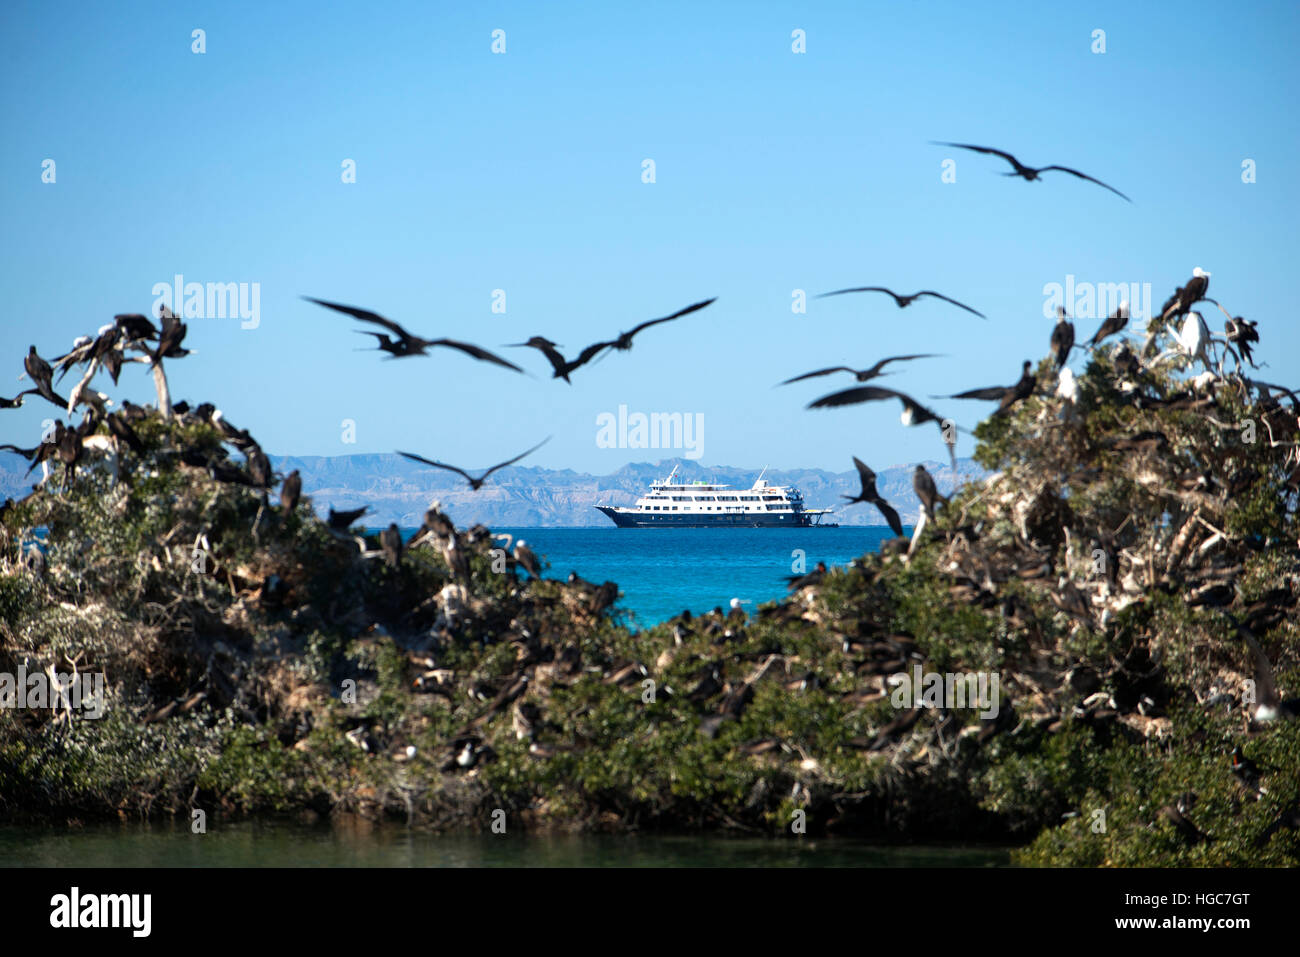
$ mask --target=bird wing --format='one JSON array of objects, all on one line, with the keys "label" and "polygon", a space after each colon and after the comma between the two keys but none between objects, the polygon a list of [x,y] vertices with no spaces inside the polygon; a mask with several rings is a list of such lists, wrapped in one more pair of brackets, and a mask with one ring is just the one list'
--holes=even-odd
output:
[{"label": "bird wing", "polygon": [[359,320],[377,324],[389,330],[404,340],[417,339],[396,323],[368,310],[305,296],[304,299],[325,307],[351,316]]},{"label": "bird wing", "polygon": [[600,352],[615,345],[615,341],[605,341],[592,344],[583,349],[577,358],[567,364],[567,369],[570,373],[588,362]]},{"label": "bird wing", "polygon": [[432,346],[444,346],[459,350],[477,359],[491,362],[518,372],[523,372],[522,368],[478,346],[460,341],[445,338],[431,341],[426,344]]},{"label": "bird wing", "polygon": [[949,396],[946,398],[961,399],[974,399],[990,401],[995,400],[1001,400],[1010,390],[1006,387],[990,387],[986,388],[975,389]]},{"label": "bird wing", "polygon": [[903,528],[897,511],[893,508],[882,498],[876,498],[872,502],[885,518],[889,526],[896,536],[903,536]]},{"label": "bird wing", "polygon": [[859,386],[826,395],[809,404],[807,409],[833,407],[891,398],[896,398],[899,394],[891,390],[873,386]]},{"label": "bird wing", "polygon": [[1009,162],[1017,171],[1027,169],[1011,154],[1001,150],[969,144],[936,141],[932,141],[933,145],[942,145],[957,148],[961,148],[985,154],[998,156]]},{"label": "bird wing", "polygon": [[880,360],[868,370],[864,370],[864,373],[879,374],[885,365],[892,362],[913,360],[921,358],[936,357],[937,354],[915,354],[890,357]]},{"label": "bird wing", "polygon": [[884,287],[852,287],[838,290],[818,295],[814,298],[822,298],[844,294],[864,292],[881,292],[889,295],[897,301],[901,298],[891,290]]},{"label": "bird wing", "polygon": [[457,467],[452,465],[431,460],[415,454],[403,452],[399,450],[398,453],[406,458],[429,466],[454,472],[462,476],[468,481],[472,481],[472,477],[465,471]]},{"label": "bird wing", "polygon": [[1266,704],[1275,705],[1280,699],[1271,666],[1266,656],[1252,634],[1243,627],[1238,628],[1248,645],[1254,660],[1257,689],[1257,700]]},{"label": "bird wing", "polygon": [[876,473],[867,465],[855,456],[852,460],[858,472],[862,486],[862,494],[864,498],[868,498],[875,493]]},{"label": "bird wing", "polygon": [[1063,171],[1103,187],[1131,203],[1131,199],[1121,192],[1105,183],[1081,172],[1077,170],[1057,165],[1051,165],[1043,168],[1040,172],[1051,170]]},{"label": "bird wing", "polygon": [[549,437],[526,451],[509,460],[493,466],[483,473],[480,480],[485,479],[494,472],[507,466],[511,465],[529,455],[549,442],[551,437]]},{"label": "bird wing", "polygon": [[959,307],[981,318],[987,318],[985,315],[962,303],[951,298],[933,291],[927,290],[922,290],[916,294],[916,297],[927,296],[937,298]]},{"label": "bird wing", "polygon": [[644,322],[634,327],[627,335],[631,336],[651,326],[676,319],[704,308],[716,301],[716,296],[690,305],[670,315]]},{"label": "bird wing", "polygon": [[830,367],[803,374],[784,381],[780,385],[788,384],[841,371],[853,373],[857,371],[845,366],[840,366],[836,367]]}]

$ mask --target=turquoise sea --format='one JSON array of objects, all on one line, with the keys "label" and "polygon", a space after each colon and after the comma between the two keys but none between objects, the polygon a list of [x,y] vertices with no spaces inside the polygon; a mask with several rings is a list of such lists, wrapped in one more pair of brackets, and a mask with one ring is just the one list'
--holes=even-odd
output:
[{"label": "turquoise sea", "polygon": [[652,625],[688,609],[697,614],[721,605],[725,609],[733,596],[741,599],[751,614],[760,604],[787,594],[785,578],[795,573],[799,562],[810,572],[820,560],[829,566],[844,565],[857,556],[876,551],[892,534],[886,526],[787,529],[777,528],[667,528],[623,529],[610,527],[560,528],[493,528],[495,534],[509,533],[515,542],[522,538],[532,550],[550,564],[545,576],[565,578],[572,571],[597,584],[607,580],[616,582],[624,594],[619,604],[641,625]]}]

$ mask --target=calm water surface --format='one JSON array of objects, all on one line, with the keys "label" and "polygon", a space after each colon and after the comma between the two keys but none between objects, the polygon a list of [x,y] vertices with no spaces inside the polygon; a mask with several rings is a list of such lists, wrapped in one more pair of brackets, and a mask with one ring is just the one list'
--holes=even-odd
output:
[{"label": "calm water surface", "polygon": [[192,835],[185,826],[104,826],[70,830],[0,827],[0,865],[23,867],[263,867],[978,867],[1007,866],[1010,852],[1002,848],[914,846],[884,847],[848,839],[633,835],[528,836],[424,834],[397,827],[310,827],[298,825],[243,823],[213,828],[205,835]]},{"label": "calm water surface", "polygon": [[572,570],[591,582],[615,581],[625,595],[619,602],[641,625],[652,625],[688,609],[699,614],[720,605],[725,609],[733,596],[752,602],[744,607],[752,614],[759,604],[786,595],[785,576],[789,576],[801,550],[807,571],[821,560],[829,566],[842,565],[865,553],[878,551],[881,543],[893,535],[887,528],[870,526],[802,529],[684,528],[621,529],[611,526],[588,528],[497,528],[492,531],[524,539],[533,551],[551,563],[546,577],[566,577]]}]

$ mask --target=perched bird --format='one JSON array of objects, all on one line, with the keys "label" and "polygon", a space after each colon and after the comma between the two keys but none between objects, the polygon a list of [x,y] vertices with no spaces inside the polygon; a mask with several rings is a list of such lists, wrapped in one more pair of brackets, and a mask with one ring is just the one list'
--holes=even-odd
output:
[{"label": "perched bird", "polygon": [[1205,271],[1198,266],[1194,268],[1192,278],[1183,286],[1178,287],[1162,307],[1160,315],[1162,320],[1180,316],[1190,311],[1191,307],[1204,299],[1211,273]]},{"label": "perched bird", "polygon": [[520,373],[521,368],[494,354],[473,344],[447,338],[427,339],[413,335],[396,323],[368,310],[308,297],[302,297],[309,301],[360,320],[378,325],[392,332],[398,338],[394,339],[385,334],[365,332],[378,340],[378,348],[389,353],[393,359],[428,354],[427,349],[440,346],[458,350],[476,359],[493,363]]},{"label": "perched bird", "polygon": [[50,365],[37,353],[35,345],[31,345],[28,353],[24,359],[24,368],[26,373],[31,379],[35,386],[35,392],[61,408],[68,407],[68,401],[53,391],[52,375],[53,371]]},{"label": "perched bird", "polygon": [[1078,394],[1078,384],[1072,370],[1068,367],[1062,367],[1059,372],[1056,394],[1070,403],[1076,402]]},{"label": "perched bird", "polygon": [[403,543],[399,527],[394,523],[390,523],[390,525],[380,533],[380,541],[385,561],[389,566],[395,568],[399,566],[403,550]]},{"label": "perched bird", "polygon": [[350,528],[369,510],[364,506],[358,509],[347,510],[340,512],[330,507],[328,514],[328,527],[332,530],[339,532],[345,532]]},{"label": "perched bird", "polygon": [[269,460],[261,448],[255,444],[246,453],[246,457],[248,473],[254,487],[262,489],[268,489],[274,485],[274,475]]},{"label": "perched bird", "polygon": [[885,365],[892,362],[905,361],[931,357],[935,354],[916,354],[914,355],[894,356],[880,360],[868,369],[857,370],[844,366],[830,367],[810,372],[784,381],[781,385],[788,384],[841,371],[853,374],[858,382],[867,382],[881,375]]},{"label": "perched bird", "polygon": [[115,322],[125,341],[144,340],[157,340],[159,336],[158,330],[149,318],[141,314],[120,314],[114,316]]},{"label": "perched bird", "polygon": [[1065,366],[1075,342],[1075,329],[1064,308],[1057,306],[1058,319],[1050,338],[1050,345],[1055,356],[1058,370]]},{"label": "perched bird", "polygon": [[1040,174],[1049,171],[1058,171],[1065,172],[1098,185],[1114,193],[1127,201],[1132,202],[1129,197],[1105,183],[1075,169],[1058,165],[1051,165],[1039,168],[1035,168],[1024,165],[1011,154],[997,149],[967,144],[932,141],[933,145],[941,145],[969,150],[1000,157],[1012,165],[1013,170],[1003,175],[1018,176],[1030,182],[1040,179]]},{"label": "perched bird", "polygon": [[702,309],[717,301],[715,297],[688,306],[672,314],[644,322],[625,332],[621,333],[616,339],[594,343],[583,349],[577,358],[568,364],[567,371],[571,371],[585,364],[605,350],[614,349],[625,351],[631,349],[633,338],[636,334],[652,326],[674,320]]},{"label": "perched bird", "polygon": [[1253,797],[1258,800],[1267,790],[1260,785],[1260,770],[1257,764],[1245,756],[1243,750],[1240,745],[1235,745],[1230,754],[1230,770],[1242,787]]},{"label": "perched bird", "polygon": [[1007,387],[994,387],[975,389],[946,397],[957,399],[974,399],[990,401],[996,400],[999,404],[992,416],[996,417],[1009,411],[1016,404],[1032,395],[1036,386],[1036,377],[1032,371],[1032,363],[1026,359],[1023,364],[1021,377],[1014,385]]},{"label": "perched bird", "polygon": [[1225,323],[1225,338],[1231,343],[1236,345],[1245,361],[1253,367],[1258,368],[1253,361],[1252,344],[1260,342],[1256,329],[1257,323],[1238,316],[1228,318]]},{"label": "perched bird", "polygon": [[190,350],[183,348],[181,344],[187,335],[187,325],[178,318],[168,309],[164,308],[160,317],[161,327],[161,332],[158,338],[158,345],[150,354],[155,365],[165,358],[181,358],[190,354]]},{"label": "perched bird", "polygon": [[281,487],[280,498],[281,507],[287,515],[295,510],[301,496],[302,482],[299,470],[295,469],[284,479]]},{"label": "perched bird", "polygon": [[1122,301],[1114,313],[1105,320],[1087,345],[1093,348],[1106,338],[1123,330],[1129,321],[1129,306],[1127,301]]},{"label": "perched bird", "polygon": [[821,294],[816,298],[822,298],[844,294],[864,292],[878,292],[886,294],[892,297],[899,308],[906,308],[919,298],[926,297],[936,298],[956,306],[981,318],[988,318],[980,312],[965,304],[931,290],[923,290],[910,295],[900,295],[885,287],[852,287]]},{"label": "perched bird", "polygon": [[1282,699],[1277,687],[1272,666],[1252,633],[1243,626],[1238,626],[1238,630],[1248,645],[1254,662],[1256,708],[1252,718],[1259,723],[1268,723],[1280,719],[1286,720],[1300,716],[1300,698]]},{"label": "perched bird", "polygon": [[527,572],[531,578],[541,578],[540,564],[535,554],[521,538],[515,545],[513,552],[513,557]]},{"label": "perched bird", "polygon": [[550,436],[544,441],[509,460],[493,466],[477,477],[472,476],[461,468],[448,464],[430,460],[416,454],[399,451],[399,454],[408,459],[430,466],[454,472],[464,477],[468,482],[472,490],[476,491],[482,488],[487,478],[494,472],[517,462],[543,446],[549,441]]},{"label": "perched bird", "polygon": [[913,479],[913,487],[925,510],[927,518],[933,522],[934,516],[934,508],[937,503],[948,504],[948,498],[940,494],[933,478],[923,465],[919,464],[914,468]]},{"label": "perched bird", "polygon": [[876,488],[876,473],[857,457],[852,457],[861,481],[861,489],[857,496],[841,495],[842,498],[848,499],[850,503],[867,502],[873,503],[881,513],[896,536],[903,536],[903,527],[898,514],[878,492]]}]

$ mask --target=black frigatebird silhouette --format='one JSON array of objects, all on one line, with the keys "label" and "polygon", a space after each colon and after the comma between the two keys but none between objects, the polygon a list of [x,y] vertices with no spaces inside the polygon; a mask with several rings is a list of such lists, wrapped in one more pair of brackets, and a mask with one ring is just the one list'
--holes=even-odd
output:
[{"label": "black frigatebird silhouette", "polygon": [[429,466],[454,472],[464,477],[474,491],[480,490],[486,480],[493,472],[513,464],[545,445],[551,439],[549,437],[537,445],[511,459],[493,466],[477,477],[472,476],[461,468],[449,464],[431,460],[415,454],[406,452],[397,452],[402,456]]},{"label": "black frigatebird silhouette", "polygon": [[1058,318],[1051,335],[1050,344],[1056,360],[1058,370],[1065,366],[1075,342],[1075,328],[1064,308],[1057,306]]},{"label": "black frigatebird silhouette", "polygon": [[903,536],[903,528],[898,514],[878,492],[876,486],[876,473],[857,457],[852,457],[861,481],[861,491],[855,496],[841,495],[851,503],[870,502],[879,510],[896,536]]},{"label": "black frigatebird silhouette", "polygon": [[934,508],[937,503],[947,504],[949,499],[939,493],[933,477],[923,465],[919,464],[914,468],[913,479],[913,487],[924,508],[928,519],[934,520]]},{"label": "black frigatebird silhouette", "polygon": [[338,512],[330,506],[328,514],[328,525],[330,529],[340,532],[345,532],[353,525],[369,510],[364,506],[357,509]]},{"label": "black frigatebird silhouette", "polygon": [[557,344],[541,336],[534,336],[525,342],[506,345],[510,348],[529,347],[538,349],[547,358],[553,369],[553,378],[559,378],[571,384],[569,374],[576,366],[571,365],[558,350]]},{"label": "black frigatebird silhouette", "polygon": [[634,335],[652,326],[674,320],[704,308],[716,301],[716,296],[690,305],[672,314],[644,322],[625,332],[612,340],[594,343],[583,349],[576,359],[567,364],[567,371],[571,372],[606,350],[611,349],[626,351],[631,348]]},{"label": "black frigatebird silhouette", "polygon": [[286,514],[294,511],[301,496],[302,482],[299,470],[294,469],[284,480],[281,487],[280,498],[281,507]]},{"label": "black frigatebird silhouette", "polygon": [[391,358],[399,358],[428,355],[427,349],[440,346],[458,350],[476,359],[491,362],[517,372],[524,372],[520,367],[476,345],[448,338],[428,339],[413,335],[396,323],[368,310],[305,296],[306,300],[366,322],[374,323],[392,332],[398,339],[393,339],[389,335],[368,331],[362,332],[378,339],[378,348],[389,353]]},{"label": "black frigatebird silhouette", "polygon": [[1090,347],[1094,347],[1106,338],[1121,331],[1127,325],[1129,318],[1129,309],[1127,301],[1120,303],[1115,312],[1105,320],[1088,344]]},{"label": "black frigatebird silhouette", "polygon": [[935,422],[948,449],[954,475],[957,471],[955,452],[955,432],[949,430],[950,425],[953,429],[959,428],[909,396],[899,391],[878,386],[865,385],[844,390],[824,396],[807,405],[807,409],[835,407],[885,399],[898,399],[903,406],[899,421],[905,426],[914,426],[927,422]]},{"label": "black frigatebird silhouette", "polygon": [[913,355],[894,356],[880,360],[868,369],[856,370],[846,366],[830,367],[809,372],[784,381],[779,384],[783,385],[843,371],[854,375],[858,382],[866,382],[883,375],[882,371],[885,365],[892,362],[913,360],[921,358],[935,357],[935,354],[915,354]]},{"label": "black frigatebird silhouette", "polygon": [[1013,171],[1003,174],[1009,176],[1019,176],[1027,181],[1039,180],[1041,172],[1058,171],[1065,172],[1100,186],[1131,202],[1130,198],[1115,188],[1095,178],[1075,169],[1058,165],[1053,165],[1037,168],[1026,166],[1010,153],[997,149],[969,144],[939,141],[931,141],[933,145],[939,145],[970,150],[981,153],[998,156],[1009,162],[1013,167]]},{"label": "black frigatebird silhouette", "polygon": [[49,363],[37,353],[35,345],[31,345],[28,353],[24,358],[24,369],[35,386],[35,392],[61,408],[67,408],[68,401],[53,391],[52,377],[53,371]]},{"label": "black frigatebird silhouette", "polygon": [[1197,303],[1204,300],[1207,291],[1210,274],[1199,267],[1194,267],[1192,278],[1184,285],[1177,288],[1161,308],[1160,319],[1176,318],[1185,314]]},{"label": "black frigatebird silhouette", "polygon": [[0,397],[0,409],[9,409],[22,407],[25,395],[38,393],[36,389],[25,390],[19,393],[12,399]]},{"label": "black frigatebird silhouette", "polygon": [[870,286],[842,289],[818,295],[816,299],[845,294],[864,292],[878,292],[886,294],[892,297],[899,308],[905,308],[921,297],[933,297],[952,304],[981,318],[988,318],[983,314],[967,305],[951,298],[931,290],[923,290],[910,295],[900,295],[885,287]]},{"label": "black frigatebird silhouette", "polygon": [[385,561],[390,567],[398,567],[402,558],[403,544],[400,529],[395,522],[391,524],[380,533],[380,541]]},{"label": "black frigatebird silhouette", "polygon": [[945,397],[956,399],[972,399],[999,402],[999,407],[992,415],[996,417],[1007,412],[1016,404],[1033,394],[1036,384],[1036,378],[1032,371],[1032,363],[1026,359],[1023,364],[1021,377],[1016,384],[1006,387],[992,387],[975,389]]}]

